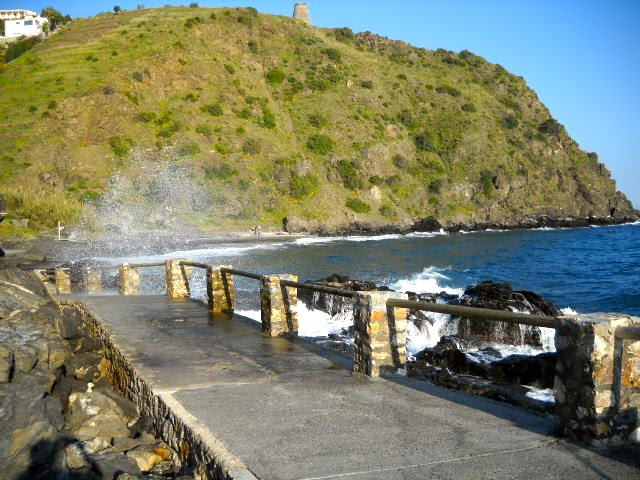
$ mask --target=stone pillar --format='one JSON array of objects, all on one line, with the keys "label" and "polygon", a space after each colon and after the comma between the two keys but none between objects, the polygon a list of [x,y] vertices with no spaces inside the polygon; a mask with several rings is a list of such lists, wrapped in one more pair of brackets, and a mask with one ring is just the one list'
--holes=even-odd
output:
[{"label": "stone pillar", "polygon": [[294,9],[293,18],[301,21],[307,24],[311,24],[311,20],[309,8],[307,4],[302,2],[299,2],[294,5]]},{"label": "stone pillar", "polygon": [[354,324],[355,332],[354,355],[354,371],[372,376],[378,376],[382,373],[394,373],[406,365],[407,308],[388,308],[386,303],[388,299],[408,299],[407,294],[395,292],[377,291],[357,292],[354,301]]},{"label": "stone pillar", "polygon": [[264,276],[261,285],[261,311],[262,329],[267,335],[272,337],[279,336],[285,333],[298,334],[297,289],[292,287],[285,287],[280,284],[280,280],[283,279],[294,281],[298,281],[297,275],[280,275],[278,276]]},{"label": "stone pillar", "polygon": [[597,446],[622,444],[633,439],[640,425],[640,341],[616,338],[615,332],[618,327],[635,326],[640,327],[640,318],[619,314],[597,314],[578,315],[574,318],[561,318],[560,326],[556,331],[555,342],[557,353],[556,375],[554,383],[556,433]]},{"label": "stone pillar", "polygon": [[138,295],[140,288],[140,275],[137,269],[130,267],[126,262],[120,266],[119,273],[119,281],[120,291],[122,295]]},{"label": "stone pillar", "polygon": [[83,273],[83,278],[84,288],[86,293],[94,293],[102,291],[102,271],[91,267],[87,267]]},{"label": "stone pillar", "polygon": [[56,290],[58,294],[71,294],[71,281],[70,270],[67,268],[55,268],[55,276]]},{"label": "stone pillar", "polygon": [[233,268],[229,264],[228,266],[210,267],[207,271],[207,291],[209,308],[212,313],[230,313],[234,311],[235,297],[233,275],[229,274],[224,274],[219,270],[222,268]]},{"label": "stone pillar", "polygon": [[192,267],[179,264],[182,261],[191,261],[188,259],[179,259],[177,260],[166,260],[165,265],[166,280],[167,296],[175,298],[186,297],[190,296],[189,281],[192,271]]}]

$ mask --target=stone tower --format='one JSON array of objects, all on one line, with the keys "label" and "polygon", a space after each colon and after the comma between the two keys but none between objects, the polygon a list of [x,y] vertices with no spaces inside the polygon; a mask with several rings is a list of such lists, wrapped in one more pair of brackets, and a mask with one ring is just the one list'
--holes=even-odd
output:
[{"label": "stone tower", "polygon": [[294,9],[293,18],[300,20],[308,24],[311,24],[311,20],[310,15],[308,4],[299,2],[295,4]]}]

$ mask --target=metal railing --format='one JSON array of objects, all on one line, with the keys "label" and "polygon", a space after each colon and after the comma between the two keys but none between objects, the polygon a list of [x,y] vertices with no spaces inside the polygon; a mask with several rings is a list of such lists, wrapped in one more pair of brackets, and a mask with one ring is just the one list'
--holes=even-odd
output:
[{"label": "metal railing", "polygon": [[389,299],[386,306],[394,308],[396,307],[428,311],[470,318],[490,320],[508,322],[555,329],[559,327],[559,320],[557,317],[537,315],[474,307],[443,304],[397,299]]},{"label": "metal railing", "polygon": [[125,265],[129,268],[139,268],[152,267],[156,267],[165,266],[165,262],[150,262],[146,263],[128,263],[123,265]]},{"label": "metal railing", "polygon": [[203,263],[187,261],[179,261],[180,265],[187,266],[192,266],[190,267],[209,269],[210,267],[211,266]]}]

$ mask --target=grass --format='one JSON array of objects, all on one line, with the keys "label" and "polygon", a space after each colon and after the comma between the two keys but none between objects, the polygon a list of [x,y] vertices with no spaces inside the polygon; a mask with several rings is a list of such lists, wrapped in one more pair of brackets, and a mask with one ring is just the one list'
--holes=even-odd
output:
[{"label": "grass", "polygon": [[[161,154],[181,152],[185,163],[211,192],[223,188],[222,197],[239,208],[218,222],[221,226],[249,224],[255,221],[279,227],[282,216],[295,215],[331,222],[354,211],[345,204],[355,190],[362,198],[373,185],[379,190],[380,200],[370,211],[381,221],[436,213],[444,220],[472,211],[446,208],[471,202],[480,210],[498,202],[498,192],[490,192],[483,172],[509,171],[514,181],[525,178],[529,191],[510,198],[491,211],[533,213],[540,203],[537,192],[543,192],[555,206],[574,202],[571,185],[560,188],[547,169],[561,170],[565,179],[583,178],[604,199],[616,189],[610,179],[598,175],[594,166],[521,79],[473,54],[419,49],[369,34],[356,35],[348,29],[315,29],[283,17],[259,15],[251,8],[165,7],[105,14],[86,19],[79,19],[0,70],[0,189],[15,188],[30,195],[56,186],[67,194],[46,193],[40,205],[35,198],[21,203],[21,215],[32,215],[44,228],[46,215],[37,213],[38,208],[71,223],[81,208],[79,200],[95,196],[114,172],[126,175],[132,147]],[[457,185],[469,185],[481,194],[469,197]],[[283,158],[295,160],[288,164],[277,164]],[[227,177],[228,171],[236,171],[240,177]],[[51,211],[55,202],[60,202],[60,211]],[[52,179],[43,185],[42,175]]]}]

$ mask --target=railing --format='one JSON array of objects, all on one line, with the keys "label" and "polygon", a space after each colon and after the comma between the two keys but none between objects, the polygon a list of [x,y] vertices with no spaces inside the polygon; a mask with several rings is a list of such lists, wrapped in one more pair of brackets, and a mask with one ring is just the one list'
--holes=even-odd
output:
[{"label": "railing", "polygon": [[462,306],[396,299],[389,299],[386,306],[394,308],[397,307],[441,313],[463,317],[478,319],[491,320],[535,326],[556,329],[559,324],[559,319],[551,316],[545,316],[482,308]]},{"label": "railing", "polygon": [[156,267],[165,266],[165,262],[149,262],[145,263],[130,263],[122,264],[129,268],[137,268]]}]

